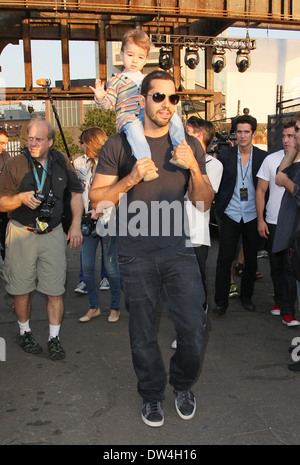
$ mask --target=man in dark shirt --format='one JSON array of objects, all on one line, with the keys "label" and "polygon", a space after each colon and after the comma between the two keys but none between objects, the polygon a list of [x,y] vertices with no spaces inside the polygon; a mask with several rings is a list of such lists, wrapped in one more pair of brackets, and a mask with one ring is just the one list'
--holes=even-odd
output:
[{"label": "man in dark shirt", "polygon": [[[81,228],[82,203],[81,184],[69,160],[62,154],[51,149],[55,138],[55,131],[46,120],[33,120],[28,127],[28,148],[20,156],[9,158],[0,177],[0,211],[8,212],[10,220],[7,227],[6,246],[6,255],[4,269],[4,275],[7,282],[6,291],[14,297],[14,304],[20,330],[19,343],[26,352],[39,353],[42,349],[32,335],[29,324],[31,292],[36,289],[47,296],[47,311],[49,323],[49,332],[48,349],[52,360],[64,358],[65,353],[60,343],[59,333],[63,312],[63,298],[66,270],[66,239],[69,241],[71,247],[78,247],[82,241]],[[67,188],[71,193],[71,206],[73,217],[71,226],[66,237],[61,224],[64,193]]]},{"label": "man in dark shirt", "polygon": [[[279,167],[275,179],[276,185],[285,187],[285,192],[282,199],[278,217],[277,226],[273,246],[273,253],[284,252],[283,288],[282,291],[282,311],[281,309],[282,322],[289,327],[300,325],[300,323],[295,317],[295,303],[297,295],[297,288],[294,274],[290,263],[288,251],[295,221],[300,207],[300,135],[299,131],[300,125],[300,112],[296,113],[295,138],[295,148],[290,148],[285,154]],[[295,229],[297,232],[300,228],[300,220]]]},{"label": "man in dark shirt", "polygon": [[[3,129],[0,128],[0,176],[1,174],[4,166],[7,161],[10,157],[10,153],[5,150],[8,140],[8,136],[7,132]],[[0,212],[0,240],[1,252],[1,256],[4,261],[5,258],[5,239],[6,229],[8,221],[7,213],[5,212]]]},{"label": "man in dark shirt", "polygon": [[[142,419],[148,426],[160,426],[165,422],[161,405],[164,395],[166,375],[162,358],[156,339],[156,307],[162,289],[177,331],[177,349],[170,362],[170,384],[174,387],[176,411],[185,421],[194,417],[196,402],[190,387],[198,374],[206,316],[202,304],[205,299],[197,260],[192,248],[186,248],[183,229],[184,195],[188,189],[191,202],[203,201],[205,211],[210,207],[213,196],[213,191],[205,170],[205,158],[203,150],[197,139],[187,135],[184,142],[175,148],[173,159],[182,159],[190,169],[179,168],[170,163],[173,149],[169,135],[169,122],[175,110],[177,100],[174,81],[170,74],[162,71],[155,71],[145,77],[142,84],[140,102],[145,114],[144,131],[151,150],[152,159],[146,157],[136,162],[124,136],[118,134],[111,137],[101,150],[97,170],[90,193],[90,199],[95,208],[101,201],[104,208],[106,204],[116,204],[123,193],[118,212],[118,248],[120,272],[125,299],[129,313],[129,327],[133,364],[138,380],[138,391],[143,400]],[[150,183],[142,182],[144,175],[159,171],[159,177]],[[125,165],[128,169],[121,177],[121,168]]]},{"label": "man in dark shirt", "polygon": [[0,175],[2,171],[4,166],[4,165],[9,158],[10,157],[9,152],[8,153],[5,149],[8,142],[8,135],[5,129],[0,128]]}]

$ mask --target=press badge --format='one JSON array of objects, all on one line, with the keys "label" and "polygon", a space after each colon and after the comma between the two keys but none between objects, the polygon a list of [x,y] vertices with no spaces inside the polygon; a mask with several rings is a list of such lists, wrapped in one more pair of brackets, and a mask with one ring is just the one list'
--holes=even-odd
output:
[{"label": "press badge", "polygon": [[41,221],[37,219],[36,218],[37,229],[38,229],[43,232],[44,231],[48,228],[49,224],[48,226],[48,223]]},{"label": "press badge", "polygon": [[248,189],[244,187],[242,188],[240,188],[240,201],[248,201]]}]

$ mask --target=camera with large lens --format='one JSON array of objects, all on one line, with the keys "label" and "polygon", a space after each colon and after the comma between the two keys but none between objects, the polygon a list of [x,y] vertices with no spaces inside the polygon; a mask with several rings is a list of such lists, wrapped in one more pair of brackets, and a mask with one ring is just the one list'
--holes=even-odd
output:
[{"label": "camera with large lens", "polygon": [[223,131],[220,133],[216,132],[216,137],[212,142],[210,148],[210,150],[207,150],[207,153],[211,153],[215,152],[217,155],[221,152],[219,151],[232,147],[232,145],[230,141],[234,139],[229,136],[227,131]]},{"label": "camera with large lens", "polygon": [[97,220],[91,218],[91,213],[88,213],[84,215],[83,214],[81,228],[82,234],[83,236],[87,236],[91,235],[93,237],[97,237],[98,234],[97,233],[96,228]]},{"label": "camera with large lens", "polygon": [[56,200],[52,191],[48,192],[50,193],[41,194],[43,193],[36,193],[35,196],[37,199],[41,201],[41,203],[38,214],[38,218],[40,221],[47,222],[51,219],[52,211],[54,206],[56,202]]},{"label": "camera with large lens", "polygon": [[232,146],[230,142],[229,141],[229,136],[227,131],[221,131],[221,133],[216,133],[218,139],[217,146],[218,153],[222,150],[229,148]]}]

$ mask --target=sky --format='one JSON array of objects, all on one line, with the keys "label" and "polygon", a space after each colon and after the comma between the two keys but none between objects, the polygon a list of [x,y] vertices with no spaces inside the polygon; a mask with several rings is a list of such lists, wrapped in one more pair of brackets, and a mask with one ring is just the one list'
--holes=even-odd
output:
[{"label": "sky", "polygon": [[[62,80],[61,49],[60,41],[41,41],[33,40],[31,43],[33,85],[36,86],[36,79],[46,78],[51,80],[51,86],[55,86],[55,80]],[[0,64],[2,71],[0,74],[0,100],[6,100],[2,89],[6,87],[25,87],[25,81],[23,51],[23,45],[21,40],[19,45],[7,45],[0,56]],[[95,46],[94,42],[80,42],[70,41],[69,45],[70,61],[70,73],[71,79],[93,78],[96,76],[95,53]],[[36,102],[35,106],[36,110],[43,109],[43,102]]]},{"label": "sky", "polygon": [[[51,85],[54,86],[56,80],[62,80],[61,55],[61,46],[60,41],[41,41],[33,40],[31,51],[32,55],[33,85],[36,86],[36,80],[42,78],[46,78],[51,80]],[[7,45],[0,56],[0,66],[2,70],[0,73],[0,100],[6,99],[4,91],[5,87],[24,87],[25,81],[23,59],[23,46],[21,40],[19,45]],[[69,41],[70,65],[70,74],[71,79],[96,78],[95,53],[95,42],[89,42]],[[300,39],[300,31],[293,31],[249,29],[249,33],[251,40],[260,37],[266,38]],[[227,32],[229,37],[246,37],[246,28],[229,28]],[[35,109],[42,109],[42,102],[37,102]]]}]

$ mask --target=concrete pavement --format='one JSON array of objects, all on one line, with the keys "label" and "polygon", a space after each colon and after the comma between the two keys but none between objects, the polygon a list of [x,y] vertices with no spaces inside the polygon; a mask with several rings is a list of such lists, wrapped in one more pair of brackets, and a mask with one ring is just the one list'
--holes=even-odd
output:
[{"label": "concrete pavement", "polygon": [[[68,250],[68,273],[64,320],[61,331],[61,340],[66,352],[65,360],[53,362],[48,358],[47,349],[48,326],[44,297],[38,294],[33,295],[32,304],[31,329],[44,351],[37,355],[26,354],[17,344],[18,329],[14,312],[5,301],[4,285],[1,279],[0,298],[0,335],[6,342],[6,361],[0,361],[0,445],[32,444],[37,445],[73,445],[134,446],[143,445],[149,448],[167,445],[177,447],[203,445],[281,445],[300,445],[299,420],[300,374],[289,371],[286,365],[292,360],[288,350],[293,338],[300,336],[299,327],[288,328],[282,324],[280,317],[270,315],[272,287],[269,275],[269,263],[267,259],[259,259],[259,269],[265,276],[256,283],[254,299],[256,311],[252,313],[244,310],[237,299],[232,299],[226,315],[220,317],[212,313],[217,242],[215,238],[209,256],[207,272],[209,293],[211,298],[201,372],[193,390],[197,399],[197,413],[192,421],[182,421],[175,412],[173,391],[168,384],[164,403],[165,425],[159,428],[148,427],[141,421],[141,400],[136,391],[136,378],[132,367],[128,333],[128,319],[122,299],[120,321],[113,324],[107,322],[110,299],[109,291],[100,291],[101,316],[83,324],[77,321],[88,309],[88,296],[78,296],[73,292],[78,281],[79,251]],[[158,313],[159,326],[158,337],[166,367],[172,353],[170,345],[175,335],[170,317],[160,306]]]}]

